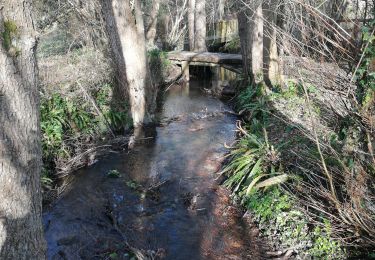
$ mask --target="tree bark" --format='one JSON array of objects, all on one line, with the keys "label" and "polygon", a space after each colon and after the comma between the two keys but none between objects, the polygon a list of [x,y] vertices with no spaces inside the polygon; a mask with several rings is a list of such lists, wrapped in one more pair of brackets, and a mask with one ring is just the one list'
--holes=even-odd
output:
[{"label": "tree bark", "polygon": [[152,119],[156,100],[156,90],[151,83],[148,65],[146,49],[146,43],[143,17],[139,0],[134,0],[134,10],[131,9],[131,4],[129,0],[115,0],[107,1],[103,0],[103,9],[106,19],[108,32],[112,50],[118,67],[117,71],[122,82],[120,82],[121,86],[125,87],[128,93],[133,121],[134,128],[136,128],[148,122]]},{"label": "tree bark", "polygon": [[112,2],[107,0],[101,0],[102,8],[102,12],[105,20],[107,36],[108,36],[110,46],[114,65],[115,69],[115,74],[116,84],[113,91],[113,99],[119,102],[129,99],[129,95],[128,90],[126,74],[125,60],[123,54],[120,38],[117,27],[115,18],[112,7]]},{"label": "tree bark", "polygon": [[147,28],[146,35],[147,45],[150,46],[154,46],[155,42],[156,33],[157,23],[157,18],[160,6],[160,0],[154,0],[153,2],[153,6],[150,15],[150,19]]},{"label": "tree bark", "polygon": [[195,0],[189,0],[188,13],[188,22],[189,40],[189,48],[192,52],[194,50],[195,42],[195,12],[196,4]]},{"label": "tree bark", "polygon": [[[45,259],[45,244],[42,226],[42,200],[40,180],[42,161],[39,109],[39,93],[37,81],[37,68],[35,55],[36,39],[31,13],[32,8],[31,0],[1,0],[0,5],[0,30],[3,34],[0,40],[0,168],[0,259]],[[6,33],[8,37],[4,37]]]},{"label": "tree bark", "polygon": [[246,77],[246,81],[249,77],[252,80],[254,77],[251,67],[251,51],[250,44],[251,46],[250,35],[250,23],[248,20],[245,10],[239,12],[237,16],[238,20],[239,28],[239,33],[241,49],[241,53],[243,62],[242,61],[243,72]]},{"label": "tree bark", "polygon": [[223,20],[225,11],[225,6],[226,0],[219,0],[218,7],[218,18],[220,21]]},{"label": "tree bark", "polygon": [[276,32],[277,24],[277,0],[265,0],[263,3],[263,12],[265,21],[264,29],[263,46],[263,60],[264,58],[263,69],[264,79],[267,85],[275,85],[280,84],[280,77],[279,60],[277,44],[277,30]]},{"label": "tree bark", "polygon": [[257,82],[262,79],[263,67],[263,27],[264,29],[263,18],[262,4],[260,0],[254,1],[243,7],[243,11],[238,14],[239,30],[240,39],[241,45],[241,52],[243,56],[243,64],[244,74],[253,82]]},{"label": "tree bark", "polygon": [[169,28],[170,20],[170,16],[165,14],[164,14],[160,17],[159,28],[159,36],[161,40],[163,50],[170,50],[171,48],[171,47],[168,40],[168,33],[170,29]]},{"label": "tree bark", "polygon": [[206,9],[205,11],[206,1],[204,0],[196,0],[195,11],[195,32],[194,47],[194,51],[198,52],[202,52],[207,51],[206,42]]}]

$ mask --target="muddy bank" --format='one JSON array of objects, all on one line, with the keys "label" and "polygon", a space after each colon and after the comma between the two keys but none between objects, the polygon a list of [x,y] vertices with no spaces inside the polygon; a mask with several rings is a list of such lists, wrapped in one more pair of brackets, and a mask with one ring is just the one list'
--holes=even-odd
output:
[{"label": "muddy bank", "polygon": [[216,173],[222,164],[226,151],[222,144],[232,142],[235,138],[235,116],[221,112],[230,110],[225,104],[202,91],[206,86],[193,82],[188,86],[175,86],[169,89],[160,117],[164,120],[171,118],[179,118],[160,127],[145,131],[145,139],[138,142],[134,149],[127,153],[113,155],[93,166],[78,172],[77,176],[62,196],[49,210],[44,213],[45,233],[48,244],[48,259],[129,259],[135,254],[164,259],[257,259],[262,255],[255,237],[256,233],[242,218],[243,212],[231,204],[229,193],[215,182]]}]

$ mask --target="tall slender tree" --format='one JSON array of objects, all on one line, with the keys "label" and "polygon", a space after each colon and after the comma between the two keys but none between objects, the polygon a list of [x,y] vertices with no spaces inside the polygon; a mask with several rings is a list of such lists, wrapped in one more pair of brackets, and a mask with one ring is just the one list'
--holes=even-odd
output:
[{"label": "tall slender tree", "polygon": [[42,159],[39,111],[39,93],[37,81],[37,68],[35,55],[36,39],[31,13],[32,7],[32,0],[1,0],[0,5],[0,30],[1,34],[0,43],[0,171],[0,259],[45,259],[45,245],[42,227],[42,201],[40,179],[40,175],[42,164]]},{"label": "tall slender tree", "polygon": [[280,84],[280,77],[279,60],[277,42],[277,22],[278,4],[278,0],[263,0],[263,9],[264,21],[265,19],[263,34],[264,32],[263,43],[263,70],[264,78],[265,82],[269,85],[275,85]]},{"label": "tall slender tree", "polygon": [[157,24],[158,16],[160,5],[160,0],[153,0],[152,3],[152,7],[151,11],[149,15],[149,21],[146,30],[146,35],[147,45],[152,47],[154,45],[156,34]]},{"label": "tall slender tree", "polygon": [[239,33],[241,44],[241,51],[243,59],[244,74],[253,81],[256,82],[257,80],[262,78],[263,68],[263,34],[264,24],[263,17],[262,0],[246,1],[240,7],[240,12],[238,13]]},{"label": "tall slender tree", "polygon": [[194,51],[200,52],[207,51],[206,42],[206,9],[205,11],[206,5],[206,0],[196,0],[195,13],[195,32],[194,47]]},{"label": "tall slender tree", "polygon": [[226,0],[219,0],[218,5],[218,18],[219,20],[223,20],[224,18],[225,8]]},{"label": "tall slender tree", "polygon": [[189,42],[189,47],[191,51],[203,52],[207,50],[206,43],[206,9],[205,11],[206,5],[206,0],[189,0],[188,15]]},{"label": "tall slender tree", "polygon": [[133,5],[130,0],[102,0],[103,12],[106,19],[107,29],[113,54],[117,67],[118,84],[122,92],[127,93],[129,98],[134,127],[137,128],[143,124],[149,122],[152,118],[155,107],[156,94],[156,90],[151,83],[149,72],[146,49],[145,31],[140,0],[134,0]]},{"label": "tall slender tree", "polygon": [[189,49],[192,50],[194,49],[195,43],[195,10],[196,0],[189,0],[188,5],[188,22],[189,40]]}]

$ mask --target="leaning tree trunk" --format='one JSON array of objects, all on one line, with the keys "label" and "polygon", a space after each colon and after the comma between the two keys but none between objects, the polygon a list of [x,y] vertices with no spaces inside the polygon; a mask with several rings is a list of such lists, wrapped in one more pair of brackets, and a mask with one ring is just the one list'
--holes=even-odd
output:
[{"label": "leaning tree trunk", "polygon": [[195,42],[195,16],[196,0],[187,0],[189,1],[188,10],[188,23],[189,41],[189,50],[192,51],[194,50]]},{"label": "leaning tree trunk", "polygon": [[36,36],[31,15],[31,0],[1,0],[0,5],[0,29],[1,33],[0,46],[0,174],[0,259],[45,259],[45,245],[42,226],[42,200],[40,180],[40,175],[42,164],[42,159],[39,111],[39,92],[37,82],[37,68],[35,56]]},{"label": "leaning tree trunk", "polygon": [[258,0],[259,1],[253,1],[247,5],[243,6],[243,10],[238,14],[239,31],[241,46],[241,51],[243,58],[243,64],[244,74],[253,82],[258,82],[261,78],[262,80],[263,66],[263,18],[262,3]]},{"label": "leaning tree trunk", "polygon": [[134,10],[131,9],[132,6],[129,0],[103,0],[103,9],[107,23],[107,28],[112,49],[117,62],[117,69],[118,75],[122,81],[121,86],[126,87],[129,97],[134,128],[137,128],[143,124],[150,121],[155,108],[156,92],[151,83],[148,66],[146,48],[146,44],[143,19],[139,0],[134,0]]},{"label": "leaning tree trunk", "polygon": [[194,47],[194,51],[201,52],[207,51],[206,42],[206,13],[205,8],[206,4],[205,0],[196,0],[195,13],[195,34]]}]

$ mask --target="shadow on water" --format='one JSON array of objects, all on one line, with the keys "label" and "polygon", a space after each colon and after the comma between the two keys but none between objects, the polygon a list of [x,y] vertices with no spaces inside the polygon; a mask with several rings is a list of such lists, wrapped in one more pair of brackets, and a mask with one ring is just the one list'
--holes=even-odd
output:
[{"label": "shadow on water", "polygon": [[[133,150],[108,157],[92,167],[77,172],[77,176],[60,199],[44,214],[45,236],[48,243],[48,259],[110,259],[114,257],[118,259],[130,259],[128,244],[133,248],[142,249],[144,254],[150,254],[157,258],[174,259],[258,259],[255,239],[248,227],[242,220],[242,212],[232,205],[229,198],[229,193],[215,182],[216,173],[220,168],[226,151],[222,144],[234,142],[235,138],[235,116],[222,112],[230,109],[221,101],[202,92],[202,83],[193,80],[189,85],[171,87],[167,93],[162,111],[160,113],[161,125],[153,129],[145,129],[145,139],[138,142]],[[117,170],[121,175],[110,179],[107,174],[112,170]]]}]

